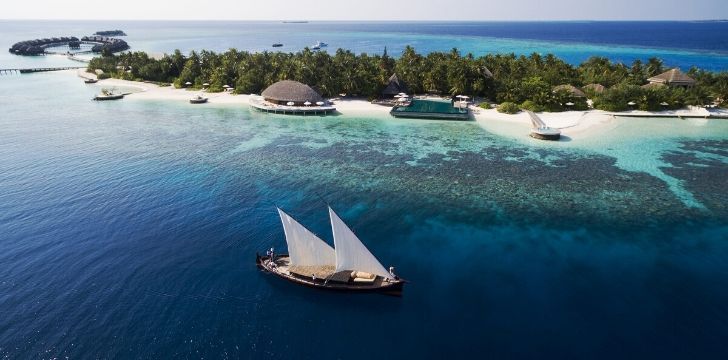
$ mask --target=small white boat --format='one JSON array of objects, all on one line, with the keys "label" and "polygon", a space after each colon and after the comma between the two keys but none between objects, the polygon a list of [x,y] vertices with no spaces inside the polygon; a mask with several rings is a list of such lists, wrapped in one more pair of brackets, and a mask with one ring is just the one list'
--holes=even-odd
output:
[{"label": "small white boat", "polygon": [[208,100],[209,99],[200,95],[196,95],[196,96],[190,99],[189,102],[192,104],[199,104],[206,103]]},{"label": "small white boat", "polygon": [[313,50],[319,50],[324,47],[327,47],[328,45],[329,44],[319,41],[317,41],[312,47]]},{"label": "small white boat", "polygon": [[122,93],[116,93],[112,90],[105,89],[101,89],[101,94],[97,95],[92,99],[98,101],[113,100],[117,100],[121,99],[126,95]]}]

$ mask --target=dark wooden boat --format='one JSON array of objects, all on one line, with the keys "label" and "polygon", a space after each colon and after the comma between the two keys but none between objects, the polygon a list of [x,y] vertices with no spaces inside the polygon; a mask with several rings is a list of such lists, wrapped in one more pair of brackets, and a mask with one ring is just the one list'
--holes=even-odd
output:
[{"label": "dark wooden boat", "polygon": [[84,83],[89,84],[93,84],[98,82],[98,80],[97,79],[93,79],[89,78],[90,79],[86,79],[85,78]]},{"label": "dark wooden boat", "polygon": [[357,293],[377,293],[394,296],[401,296],[405,281],[397,278],[393,280],[386,279],[380,276],[374,276],[373,278],[352,276],[357,271],[345,271],[333,273],[328,276],[315,276],[315,271],[322,275],[320,270],[327,271],[324,269],[314,269],[314,273],[304,274],[303,271],[292,269],[290,265],[290,258],[287,254],[279,255],[275,255],[274,261],[271,262],[270,256],[262,256],[256,253],[256,264],[259,269],[267,273],[272,274],[296,284],[318,289]]},{"label": "dark wooden boat", "polygon": [[290,254],[276,255],[272,248],[265,257],[256,253],[256,265],[261,270],[296,284],[318,289],[336,291],[363,293],[378,293],[396,296],[401,296],[405,281],[394,274],[393,267],[387,271],[341,219],[329,207],[329,212],[336,250],[280,209],[278,211],[282,221]]},{"label": "dark wooden boat", "polygon": [[273,47],[281,47],[284,45],[280,43],[276,43],[271,46]]}]

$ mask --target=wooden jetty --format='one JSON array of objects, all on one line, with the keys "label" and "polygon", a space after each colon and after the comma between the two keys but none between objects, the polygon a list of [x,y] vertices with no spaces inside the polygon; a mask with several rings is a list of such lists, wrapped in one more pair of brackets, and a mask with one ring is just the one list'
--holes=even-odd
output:
[{"label": "wooden jetty", "polygon": [[44,72],[56,71],[69,70],[82,69],[87,67],[48,67],[44,68],[28,68],[0,69],[0,75],[10,74],[14,74],[18,73],[23,74],[31,73]]}]

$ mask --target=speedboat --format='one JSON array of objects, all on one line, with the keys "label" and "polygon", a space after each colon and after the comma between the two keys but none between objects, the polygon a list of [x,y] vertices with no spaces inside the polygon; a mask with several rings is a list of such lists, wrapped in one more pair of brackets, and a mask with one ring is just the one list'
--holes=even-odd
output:
[{"label": "speedboat", "polygon": [[281,47],[284,45],[280,43],[276,43],[271,46],[273,47]]}]

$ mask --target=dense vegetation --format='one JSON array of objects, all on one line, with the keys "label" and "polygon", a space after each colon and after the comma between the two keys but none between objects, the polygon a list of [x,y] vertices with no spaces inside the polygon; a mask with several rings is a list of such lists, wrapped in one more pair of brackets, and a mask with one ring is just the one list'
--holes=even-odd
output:
[{"label": "dense vegetation", "polygon": [[339,48],[334,55],[307,49],[297,53],[269,52],[253,53],[231,49],[223,54],[207,51],[193,52],[186,56],[177,51],[160,59],[155,59],[142,52],[136,52],[104,56],[93,59],[89,66],[90,70],[100,69],[111,76],[125,79],[172,83],[179,88],[189,81],[194,88],[201,88],[203,83],[210,83],[209,92],[223,91],[223,85],[231,85],[236,93],[259,93],[274,82],[285,79],[296,80],[313,86],[324,96],[333,96],[342,93],[373,98],[377,97],[385,86],[390,75],[396,73],[408,86],[411,93],[437,93],[445,95],[464,94],[481,97],[498,103],[509,102],[534,111],[561,111],[568,102],[573,109],[586,109],[586,99],[575,97],[568,91],[553,91],[555,86],[567,84],[579,87],[595,82],[609,88],[601,93],[588,93],[596,108],[613,111],[625,110],[631,101],[642,110],[658,110],[662,108],[678,108],[688,105],[704,105],[714,102],[723,103],[728,96],[728,72],[714,73],[693,68],[687,73],[698,81],[692,89],[654,88],[641,88],[648,78],[668,70],[660,59],[652,58],[646,63],[637,60],[629,66],[610,62],[607,58],[594,57],[577,66],[573,66],[552,55],[517,56],[513,54],[491,54],[479,57],[468,54],[463,56],[455,49],[448,53],[436,52],[425,55],[417,54],[413,48],[407,47],[398,59],[387,56],[386,48],[383,55],[356,54]]}]

